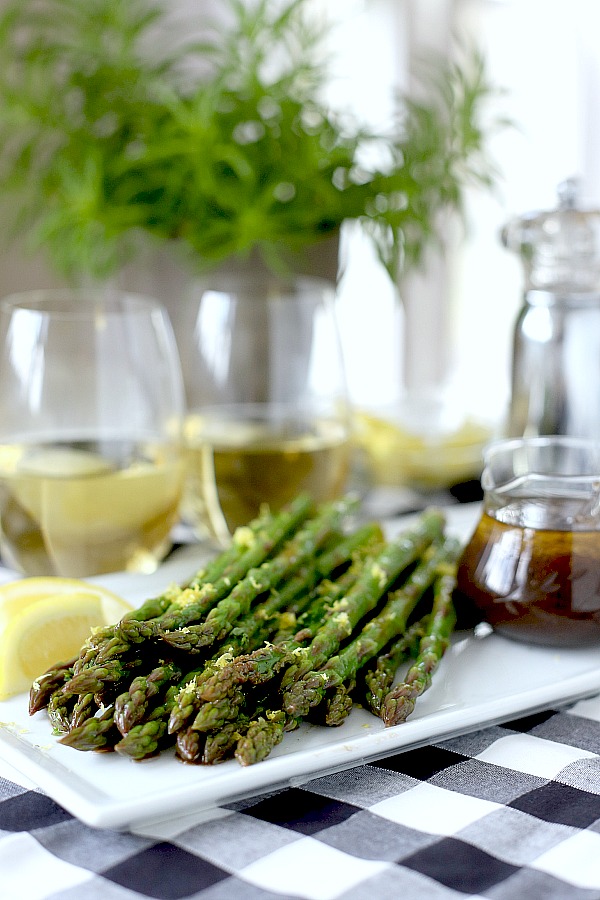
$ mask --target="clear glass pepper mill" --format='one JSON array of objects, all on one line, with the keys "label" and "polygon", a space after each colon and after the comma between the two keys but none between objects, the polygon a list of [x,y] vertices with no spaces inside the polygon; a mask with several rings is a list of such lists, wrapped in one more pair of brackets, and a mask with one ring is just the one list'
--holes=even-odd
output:
[{"label": "clear glass pepper mill", "polygon": [[576,179],[569,179],[558,187],[559,204],[556,210],[527,214],[508,223],[502,231],[502,244],[518,254],[524,266],[525,280],[524,302],[515,323],[513,347],[511,399],[506,430],[509,436],[529,436],[559,434],[600,438],[600,210],[583,210],[578,205]]}]

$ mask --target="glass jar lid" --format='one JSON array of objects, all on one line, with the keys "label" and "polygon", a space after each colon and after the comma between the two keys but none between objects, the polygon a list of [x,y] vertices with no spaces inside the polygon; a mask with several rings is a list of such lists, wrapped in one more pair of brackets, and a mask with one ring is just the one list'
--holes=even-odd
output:
[{"label": "glass jar lid", "polygon": [[600,209],[582,209],[578,204],[578,183],[576,179],[569,179],[558,186],[558,205],[556,209],[529,213],[508,222],[501,231],[501,239],[504,246],[518,254],[524,266],[527,289],[574,293],[593,292],[600,290]]}]

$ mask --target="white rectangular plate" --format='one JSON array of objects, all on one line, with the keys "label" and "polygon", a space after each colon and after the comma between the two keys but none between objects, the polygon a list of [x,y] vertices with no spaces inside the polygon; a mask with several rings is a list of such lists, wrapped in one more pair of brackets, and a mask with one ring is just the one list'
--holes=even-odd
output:
[{"label": "white rectangular plate", "polygon": [[[233,760],[213,767],[187,766],[177,761],[170,750],[139,764],[116,755],[79,752],[56,743],[44,712],[28,717],[26,697],[22,695],[0,704],[0,756],[35,783],[71,813],[93,827],[129,829],[151,821],[198,812],[281,787],[300,784],[318,775],[340,770],[555,705],[563,704],[600,691],[600,671],[597,648],[574,650],[543,648],[512,642],[492,633],[481,636],[460,632],[442,661],[428,692],[418,701],[414,713],[405,724],[386,729],[381,721],[362,709],[355,709],[340,729],[306,725],[287,736],[266,761],[244,769]],[[461,508],[448,512],[449,530],[465,536],[474,523],[478,510]],[[113,577],[107,586],[118,590],[118,577]],[[181,563],[190,568],[189,558]]]}]

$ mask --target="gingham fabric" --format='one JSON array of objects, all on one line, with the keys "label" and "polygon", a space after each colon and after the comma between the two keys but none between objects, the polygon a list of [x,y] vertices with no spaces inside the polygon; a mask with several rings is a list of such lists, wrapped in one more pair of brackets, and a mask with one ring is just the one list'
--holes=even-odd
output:
[{"label": "gingham fabric", "polygon": [[486,897],[496,900],[593,900],[600,897],[600,696],[561,710],[550,710],[391,757],[223,809],[211,821],[175,820],[143,835],[92,829],[82,824],[0,761],[0,900],[192,900],[272,900],[276,898],[304,898],[312,900],[443,900]]}]

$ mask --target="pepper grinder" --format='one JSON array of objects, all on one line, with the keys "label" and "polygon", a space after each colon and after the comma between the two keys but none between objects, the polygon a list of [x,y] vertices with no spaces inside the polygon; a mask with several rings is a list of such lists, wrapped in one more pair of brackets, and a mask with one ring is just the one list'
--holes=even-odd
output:
[{"label": "pepper grinder", "polygon": [[518,437],[556,434],[600,438],[600,210],[580,208],[578,204],[578,183],[570,178],[558,187],[558,207],[553,210],[531,213],[511,221],[503,228],[501,238],[505,247],[517,253],[523,265],[525,280],[523,303],[514,326],[511,391],[507,428],[508,435]]}]

